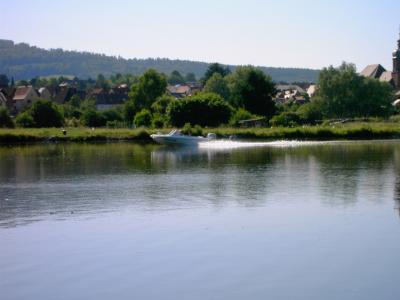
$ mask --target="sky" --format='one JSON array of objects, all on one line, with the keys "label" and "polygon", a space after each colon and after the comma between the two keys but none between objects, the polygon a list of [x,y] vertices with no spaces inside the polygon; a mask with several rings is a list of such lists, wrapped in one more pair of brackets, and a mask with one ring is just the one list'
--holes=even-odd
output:
[{"label": "sky", "polygon": [[400,12],[400,0],[239,0],[204,0],[198,1],[164,0],[108,0],[0,0],[0,6],[3,12],[0,33],[0,39],[8,39],[18,42],[24,42],[46,49],[59,48],[100,53],[128,58],[137,58],[160,57],[240,65],[250,64],[263,66],[312,68],[317,69],[331,65],[337,66],[343,61],[355,63],[360,70],[368,64],[379,63],[392,70],[391,55],[399,38]]}]

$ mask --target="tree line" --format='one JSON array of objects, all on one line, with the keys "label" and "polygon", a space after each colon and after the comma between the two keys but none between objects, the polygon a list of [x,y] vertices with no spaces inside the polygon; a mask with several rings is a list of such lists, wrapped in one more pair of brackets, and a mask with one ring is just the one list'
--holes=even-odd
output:
[{"label": "tree line", "polygon": [[[0,40],[0,73],[5,73],[9,78],[13,77],[17,80],[26,80],[35,77],[42,77],[60,75],[64,75],[74,76],[85,79],[90,78],[96,78],[97,74],[103,74],[107,77],[118,73],[125,74],[130,73],[135,75],[139,75],[151,68],[163,73],[168,74],[177,69],[181,74],[193,73],[199,79],[204,73],[210,64],[201,62],[182,60],[172,60],[163,58],[135,59],[125,59],[121,57],[109,56],[93,53],[73,51],[67,51],[60,49],[54,49],[46,50],[23,43],[16,44],[12,41],[8,40]],[[261,69],[266,73],[271,75],[276,82],[284,81],[289,82],[300,81],[315,82],[318,75],[318,70],[294,68],[272,68],[266,67]],[[231,65],[229,68],[234,71],[235,66]]]},{"label": "tree line", "polygon": [[[149,69],[139,77],[130,77],[118,76],[107,79],[102,75],[97,78],[94,85],[108,85],[119,80],[131,80],[130,90],[127,101],[119,107],[101,112],[97,111],[94,100],[82,100],[76,95],[63,105],[58,105],[46,100],[37,101],[26,111],[18,115],[15,120],[16,126],[29,127],[88,126],[93,127],[107,126],[112,127],[143,126],[156,128],[174,126],[181,127],[187,124],[203,126],[219,126],[224,125],[237,126],[241,120],[264,118],[270,126],[293,126],[301,124],[315,124],[325,119],[338,118],[350,118],[387,117],[397,112],[392,105],[394,98],[394,90],[389,84],[375,79],[362,77],[357,73],[354,65],[343,63],[339,68],[329,67],[322,70],[318,79],[316,95],[305,105],[292,104],[275,104],[276,87],[274,81],[260,69],[252,66],[241,66],[232,71],[228,68],[219,64],[210,65],[200,80],[204,85],[203,91],[181,99],[175,99],[166,93],[166,88],[169,81],[184,78],[177,70],[168,76],[153,69]],[[3,108],[0,113],[0,122],[5,126],[13,126],[14,122]]]}]

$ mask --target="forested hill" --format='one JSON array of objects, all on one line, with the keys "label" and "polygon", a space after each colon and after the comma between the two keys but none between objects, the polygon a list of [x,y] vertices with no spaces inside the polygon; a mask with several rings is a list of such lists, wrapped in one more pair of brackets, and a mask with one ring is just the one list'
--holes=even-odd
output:
[{"label": "forested hill", "polygon": [[[6,74],[9,78],[14,77],[15,80],[30,79],[39,76],[64,75],[70,75],[82,78],[86,78],[90,77],[94,78],[101,73],[106,76],[118,73],[124,74],[129,73],[137,75],[142,73],[149,68],[153,68],[161,72],[168,74],[175,70],[179,71],[181,74],[194,73],[197,78],[201,78],[208,67],[208,63],[182,60],[172,60],[163,58],[151,59],[128,59],[85,52],[69,51],[65,51],[61,49],[56,49],[46,50],[23,43],[16,44],[12,41],[6,40],[0,40],[0,74]],[[290,68],[279,68],[261,67],[268,74],[277,82],[283,81],[288,82],[315,82],[318,75],[318,70]],[[236,66],[228,66],[233,69]]]}]

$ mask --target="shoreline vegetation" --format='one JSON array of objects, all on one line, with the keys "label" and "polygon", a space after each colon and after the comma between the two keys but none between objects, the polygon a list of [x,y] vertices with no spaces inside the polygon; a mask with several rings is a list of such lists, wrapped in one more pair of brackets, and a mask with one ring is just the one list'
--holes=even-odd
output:
[{"label": "shoreline vegetation", "polygon": [[[317,141],[326,140],[362,140],[385,139],[396,139],[400,138],[400,124],[396,122],[358,122],[352,123],[329,125],[288,127],[258,128],[236,128],[232,127],[202,128],[201,131],[204,136],[209,132],[215,133],[219,139],[227,139],[233,136],[237,141],[246,140],[261,140],[265,141],[274,140],[313,140]],[[25,143],[48,142],[107,142],[134,141],[148,143],[153,143],[150,135],[157,132],[167,133],[171,129],[149,129],[143,128],[131,129],[89,128],[81,127],[79,128],[65,128],[65,135],[62,129],[58,128],[32,128],[0,129],[0,144],[4,146]]]}]

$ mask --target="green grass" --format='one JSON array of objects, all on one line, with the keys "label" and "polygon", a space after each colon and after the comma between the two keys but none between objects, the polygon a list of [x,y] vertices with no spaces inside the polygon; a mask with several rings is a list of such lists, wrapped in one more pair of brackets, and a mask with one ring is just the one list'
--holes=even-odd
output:
[{"label": "green grass", "polygon": [[113,129],[99,128],[93,130],[89,128],[66,128],[67,135],[64,135],[61,129],[55,128],[22,128],[18,129],[0,129],[0,143],[6,144],[21,143],[61,141],[76,142],[105,141],[146,141],[150,140],[150,134],[153,132],[142,129]]},{"label": "green grass", "polygon": [[[318,140],[373,139],[395,139],[400,138],[400,123],[394,122],[360,122],[356,123],[349,123],[332,126],[306,126],[290,128],[281,127],[271,128],[203,128],[204,135],[210,132],[216,133],[219,138],[228,137],[233,135],[240,139],[275,140],[289,139],[290,140]],[[150,135],[157,131],[168,132],[169,129],[156,130],[152,129],[111,129],[101,128],[93,130],[89,128],[67,128],[67,134],[63,135],[61,129],[51,128],[45,128],[41,129],[0,129],[0,143],[6,144],[54,141],[82,142],[99,141],[142,141],[151,142]]]},{"label": "green grass", "polygon": [[213,131],[219,136],[225,136],[234,135],[239,138],[254,139],[276,140],[281,139],[314,140],[330,140],[353,139],[393,139],[400,138],[400,123],[389,123],[381,122],[369,123],[351,123],[332,126],[302,126],[290,128],[284,127],[266,128],[252,128],[248,129],[226,128],[218,128]]}]

